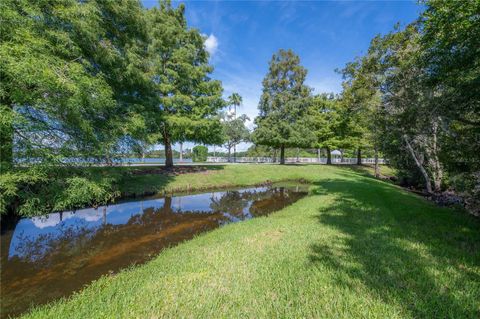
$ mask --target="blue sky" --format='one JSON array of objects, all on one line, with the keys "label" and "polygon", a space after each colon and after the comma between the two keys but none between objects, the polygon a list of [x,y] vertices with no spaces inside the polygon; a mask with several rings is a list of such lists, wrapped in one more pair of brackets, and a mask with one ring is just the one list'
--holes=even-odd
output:
[{"label": "blue sky", "polygon": [[[367,51],[371,39],[377,34],[384,34],[392,30],[395,23],[408,24],[418,17],[422,7],[413,1],[180,1],[186,4],[186,16],[190,27],[196,28],[208,37],[206,45],[211,53],[211,63],[215,68],[212,77],[223,82],[225,96],[237,91],[243,98],[243,105],[237,110],[237,114],[246,113],[252,120],[257,114],[257,107],[262,88],[261,82],[268,69],[268,63],[274,52],[281,48],[291,49],[299,55],[302,63],[308,70],[306,84],[313,88],[315,93],[328,92],[341,92],[341,76],[334,71]],[[146,7],[157,5],[157,0],[142,0]],[[236,150],[244,150],[249,146],[243,143]]]}]

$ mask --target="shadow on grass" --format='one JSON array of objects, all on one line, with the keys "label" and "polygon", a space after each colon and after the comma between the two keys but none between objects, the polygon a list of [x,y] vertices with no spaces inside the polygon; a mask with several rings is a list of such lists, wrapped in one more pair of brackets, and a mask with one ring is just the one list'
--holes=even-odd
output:
[{"label": "shadow on grass", "polygon": [[[324,209],[316,217],[320,223],[339,230],[342,234],[332,242],[313,244],[310,259],[312,265],[321,265],[332,269],[335,274],[335,281],[343,287],[352,287],[358,285],[358,280],[373,294],[388,304],[400,306],[404,315],[413,317],[446,318],[480,318],[480,222],[474,218],[449,209],[439,208],[417,196],[400,191],[398,188],[368,177],[362,177],[356,180],[336,179],[317,183],[316,194],[327,194],[335,196],[335,204]],[[345,172],[344,177],[351,176],[350,172]]]},{"label": "shadow on grass", "polygon": [[[121,193],[121,198],[127,198],[157,194],[165,191],[168,185],[175,180],[176,176],[193,173],[207,174],[211,172],[225,169],[225,165],[199,165],[178,165],[168,169],[163,166],[139,167],[123,167],[119,170],[115,170],[115,168],[110,168],[109,173],[120,175],[117,179],[117,184]],[[168,190],[171,191],[190,191],[189,186],[187,186],[183,189]]]}]

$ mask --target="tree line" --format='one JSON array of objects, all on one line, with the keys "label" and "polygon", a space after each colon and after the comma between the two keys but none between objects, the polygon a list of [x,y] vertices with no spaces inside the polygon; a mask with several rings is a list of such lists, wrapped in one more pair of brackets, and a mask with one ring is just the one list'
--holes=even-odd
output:
[{"label": "tree line", "polygon": [[[79,176],[69,176],[65,158],[109,163],[116,157],[134,150],[143,150],[149,145],[160,143],[165,146],[166,166],[173,166],[172,143],[188,141],[210,144],[220,143],[222,127],[218,119],[218,113],[225,105],[221,83],[211,78],[212,66],[208,63],[209,55],[204,46],[204,36],[196,29],[188,27],[183,3],[175,7],[168,1],[160,1],[158,8],[144,9],[139,1],[80,1],[72,0],[50,1],[25,1],[5,0],[1,5],[0,74],[1,78],[0,101],[1,190],[0,208],[3,213],[12,202],[26,211],[61,209],[89,199],[93,202],[102,202],[110,199],[111,190],[108,178],[93,178],[83,171]],[[39,187],[46,184],[52,187]]]},{"label": "tree line", "polygon": [[[245,128],[246,115],[237,116],[236,108],[242,103],[237,93],[224,100],[221,82],[211,78],[212,70],[201,32],[187,25],[184,4],[173,7],[170,1],[161,0],[158,7],[144,9],[139,1],[79,1],[73,0],[24,2],[6,0],[1,3],[0,46],[0,115],[1,187],[0,211],[5,212],[8,206],[23,213],[66,209],[87,203],[104,203],[116,196],[113,184],[116,177],[96,173],[91,170],[72,170],[65,160],[70,158],[111,163],[119,154],[144,153],[152,144],[163,144],[167,167],[173,166],[172,144],[190,142],[207,145],[224,145],[230,154],[241,141],[252,141],[256,146],[279,152],[281,165],[285,163],[285,150],[293,148],[325,149],[330,164],[330,151],[336,148],[356,150],[359,164],[364,150],[386,157],[408,184],[423,186],[429,194],[452,187],[465,193],[472,203],[479,197],[480,127],[479,109],[480,5],[478,1],[455,2],[440,0],[425,1],[425,10],[415,22],[403,28],[396,26],[391,33],[374,37],[366,53],[339,70],[343,76],[343,91],[338,94],[314,94],[305,83],[307,72],[293,50],[280,50],[272,56],[265,79],[252,134]],[[233,113],[221,111],[228,105],[235,107]],[[197,149],[203,159],[206,150]]]},{"label": "tree line", "polygon": [[342,71],[345,81],[342,96],[354,121],[363,124],[364,129],[360,141],[382,151],[408,184],[417,185],[430,193],[439,193],[447,189],[453,189],[464,196],[467,205],[473,212],[480,213],[480,33],[480,1],[455,1],[436,0],[425,2],[426,9],[417,20],[403,28],[396,26],[390,34],[375,36],[366,54],[347,65]]},{"label": "tree line", "polygon": [[[269,70],[263,81],[263,92],[259,105],[260,116],[255,119],[256,128],[252,138],[256,143],[280,149],[281,163],[284,163],[284,148],[289,147],[322,147],[328,151],[334,147],[355,147],[360,160],[362,149],[373,148],[375,157],[381,152],[398,171],[404,184],[420,187],[430,194],[452,189],[463,195],[468,206],[479,214],[480,200],[480,18],[480,1],[454,1],[434,0],[425,2],[426,9],[417,20],[403,28],[396,24],[392,32],[374,37],[366,54],[355,59],[339,71],[343,77],[343,91],[337,95],[322,94],[314,96],[305,84],[306,70],[300,64],[299,57],[290,50],[280,50],[271,60]],[[375,165],[375,175],[379,176],[378,165]]]}]

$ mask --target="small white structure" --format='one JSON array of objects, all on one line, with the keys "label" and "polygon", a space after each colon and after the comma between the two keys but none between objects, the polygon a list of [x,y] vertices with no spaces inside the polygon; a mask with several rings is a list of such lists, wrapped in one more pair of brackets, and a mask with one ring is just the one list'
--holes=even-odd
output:
[{"label": "small white structure", "polygon": [[342,156],[342,152],[339,150],[333,150],[332,152],[331,150],[332,162],[333,163],[340,163],[341,161]]}]

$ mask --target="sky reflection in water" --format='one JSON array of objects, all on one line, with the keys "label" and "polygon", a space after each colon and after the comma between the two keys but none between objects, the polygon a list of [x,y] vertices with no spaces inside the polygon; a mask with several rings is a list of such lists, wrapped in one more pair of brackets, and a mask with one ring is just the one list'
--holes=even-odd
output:
[{"label": "sky reflection in water", "polygon": [[103,207],[53,213],[45,216],[21,219],[14,228],[2,234],[2,288],[2,316],[10,314],[15,315],[27,310],[30,304],[41,304],[70,294],[102,275],[115,272],[134,263],[143,263],[165,248],[191,238],[198,234],[232,222],[236,222],[271,213],[288,205],[306,195],[307,185],[297,185],[283,186],[278,185],[270,187],[257,187],[237,190],[219,191],[196,194],[152,198],[116,204]]}]

